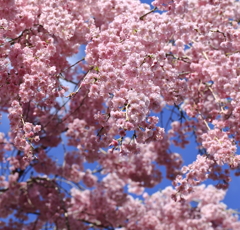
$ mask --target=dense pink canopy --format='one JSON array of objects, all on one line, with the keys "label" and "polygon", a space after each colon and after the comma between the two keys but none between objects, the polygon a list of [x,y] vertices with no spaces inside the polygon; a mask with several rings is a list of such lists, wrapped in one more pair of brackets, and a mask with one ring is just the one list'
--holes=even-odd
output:
[{"label": "dense pink canopy", "polygon": [[[235,212],[221,202],[229,185],[231,169],[239,176],[240,157],[237,153],[240,137],[240,2],[233,0],[156,0],[152,3],[154,8],[135,0],[0,0],[0,113],[7,116],[11,126],[8,132],[0,133],[0,230],[22,229],[26,230],[55,229],[69,230],[82,229],[155,230],[183,230],[240,229],[240,223]],[[171,145],[183,148],[187,147],[191,134],[195,138],[199,152],[194,162],[184,166],[182,156],[170,150]],[[174,188],[168,187],[150,196],[143,190],[157,186],[165,176],[173,182]],[[79,47],[85,47],[85,57],[73,64],[68,59],[79,52]],[[210,178],[217,182],[217,186],[205,186],[201,183]],[[98,163],[97,169],[88,168],[89,163]],[[159,166],[167,168],[165,174]]]}]

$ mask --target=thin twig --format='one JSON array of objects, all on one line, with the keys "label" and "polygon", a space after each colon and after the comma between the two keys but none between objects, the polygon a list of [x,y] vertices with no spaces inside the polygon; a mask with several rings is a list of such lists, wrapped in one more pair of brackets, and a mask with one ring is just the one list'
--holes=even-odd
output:
[{"label": "thin twig", "polygon": [[157,10],[157,7],[154,7],[152,10],[146,13],[139,18],[141,20],[143,20],[145,16],[146,16],[151,13]]},{"label": "thin twig", "polygon": [[82,59],[78,61],[69,67],[68,67],[61,71],[64,72],[69,69],[73,67],[82,61],[86,60],[84,59],[86,58],[82,58]]}]

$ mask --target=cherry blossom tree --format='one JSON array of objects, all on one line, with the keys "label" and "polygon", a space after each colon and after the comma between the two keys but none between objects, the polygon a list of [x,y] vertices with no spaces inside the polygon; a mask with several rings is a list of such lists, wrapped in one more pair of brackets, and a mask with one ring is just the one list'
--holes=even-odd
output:
[{"label": "cherry blossom tree", "polygon": [[[221,202],[231,179],[230,172],[240,175],[240,157],[237,153],[240,137],[240,2],[232,0],[155,0],[152,4],[154,8],[135,0],[0,0],[0,112],[8,118],[11,126],[7,133],[0,132],[0,159],[1,163],[0,190],[0,229],[6,230],[21,229],[27,230],[48,229],[74,230],[79,229],[158,230],[183,230],[240,229],[240,222],[236,213]],[[191,136],[196,140],[196,160],[189,165],[184,165],[181,154],[171,151],[171,146],[186,148]],[[143,190],[157,186],[165,176],[172,181],[173,186],[149,195]],[[85,47],[85,57],[70,65],[68,58],[79,52],[79,47]],[[206,187],[203,183],[210,178],[214,184]],[[98,166],[93,169],[88,167],[90,162]],[[162,165],[166,170],[163,174]],[[57,158],[64,159],[58,162]]]}]

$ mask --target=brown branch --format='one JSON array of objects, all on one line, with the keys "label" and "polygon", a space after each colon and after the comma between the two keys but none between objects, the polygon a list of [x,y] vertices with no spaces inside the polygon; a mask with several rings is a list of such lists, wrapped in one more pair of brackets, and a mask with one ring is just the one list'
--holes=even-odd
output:
[{"label": "brown branch", "polygon": [[86,58],[83,58],[81,59],[69,67],[68,67],[61,71],[64,72],[69,69],[73,67],[82,61],[86,60],[84,59]]},{"label": "brown branch", "polygon": [[66,97],[66,98],[70,97],[71,98],[77,94],[81,88],[82,87],[82,83],[85,79],[88,74],[94,67],[91,67],[86,73],[80,85],[80,81],[79,84],[78,82],[79,86],[76,91],[71,93],[67,96]]},{"label": "brown branch", "polygon": [[23,30],[21,34],[17,37],[12,39],[9,41],[10,45],[13,45],[14,44],[16,40],[20,39],[24,34],[24,33],[28,32],[27,33],[32,30],[30,29],[27,29]]},{"label": "brown branch", "polygon": [[61,78],[63,80],[71,83],[75,85],[77,85],[79,84],[71,80],[67,79],[62,76],[62,73],[58,74],[57,77]]},{"label": "brown branch", "polygon": [[146,13],[139,18],[141,20],[143,20],[145,16],[146,16],[151,13],[157,10],[157,7],[154,7],[152,10]]},{"label": "brown branch", "polygon": [[[88,89],[81,102],[77,108],[72,112],[68,115],[70,115],[74,114],[83,104],[87,97],[90,90]],[[63,120],[58,123],[59,124],[66,120],[68,117],[66,116]]]},{"label": "brown branch", "polygon": [[[97,227],[104,228],[111,230],[115,230],[114,229],[113,227],[106,226],[102,224],[95,223],[82,219],[77,219],[77,220],[87,224],[89,224]],[[100,220],[99,223],[101,223]]]},{"label": "brown branch", "polygon": [[222,34],[224,37],[225,42],[227,39],[225,33],[221,32],[221,31],[217,29],[215,30],[210,30],[210,32],[216,32]]}]

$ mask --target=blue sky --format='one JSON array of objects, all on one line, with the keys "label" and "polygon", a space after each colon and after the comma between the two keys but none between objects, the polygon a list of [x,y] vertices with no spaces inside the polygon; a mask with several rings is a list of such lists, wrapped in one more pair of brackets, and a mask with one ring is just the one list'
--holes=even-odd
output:
[{"label": "blue sky", "polygon": [[[228,207],[236,210],[240,212],[240,201],[239,197],[240,193],[240,177],[237,177],[233,175],[235,173],[231,172],[232,177],[232,181],[230,182],[230,186],[225,197],[224,202]],[[184,165],[190,164],[192,162],[196,159],[197,151],[196,146],[194,141],[193,139],[189,145],[188,145],[186,149],[184,149],[176,148],[172,147],[172,151],[175,151],[179,153],[183,156],[184,161]],[[164,180],[159,186],[159,188],[165,188],[164,187],[171,184],[168,180]],[[152,0],[141,0],[142,3],[146,3],[151,4]],[[216,182],[208,181],[208,182],[204,184],[212,184],[210,183],[216,184]],[[240,154],[239,148],[238,150],[238,154]],[[157,190],[158,188],[154,188],[153,190]]]}]

